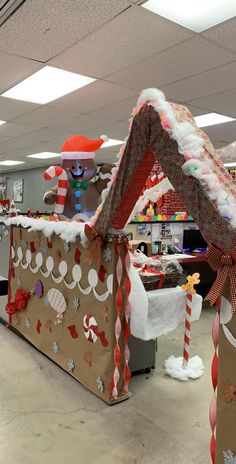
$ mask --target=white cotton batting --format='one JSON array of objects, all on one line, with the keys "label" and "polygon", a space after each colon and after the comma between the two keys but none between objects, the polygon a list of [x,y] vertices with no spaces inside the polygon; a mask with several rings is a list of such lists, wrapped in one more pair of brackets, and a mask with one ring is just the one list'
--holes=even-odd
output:
[{"label": "white cotton batting", "polygon": [[165,362],[165,371],[166,375],[179,380],[183,381],[187,381],[189,378],[194,379],[200,378],[204,372],[204,367],[202,359],[198,356],[189,359],[187,368],[183,368],[183,357],[178,357],[170,356]]}]

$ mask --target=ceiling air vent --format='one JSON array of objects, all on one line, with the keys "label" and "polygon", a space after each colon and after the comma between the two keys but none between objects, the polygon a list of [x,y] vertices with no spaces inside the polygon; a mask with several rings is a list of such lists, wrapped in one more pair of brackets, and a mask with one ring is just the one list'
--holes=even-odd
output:
[{"label": "ceiling air vent", "polygon": [[15,12],[26,0],[0,0],[0,26],[2,26]]}]

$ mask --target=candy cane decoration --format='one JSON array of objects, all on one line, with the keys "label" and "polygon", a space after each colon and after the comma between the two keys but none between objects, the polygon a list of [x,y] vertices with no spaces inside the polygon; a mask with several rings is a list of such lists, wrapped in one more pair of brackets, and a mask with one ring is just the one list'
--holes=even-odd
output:
[{"label": "candy cane decoration", "polygon": [[196,379],[202,376],[204,372],[204,366],[202,361],[199,356],[195,356],[190,359],[189,357],[189,353],[191,337],[190,335],[191,325],[192,308],[193,296],[196,292],[193,285],[200,283],[199,276],[200,274],[196,273],[191,276],[187,276],[187,283],[181,287],[186,293],[186,307],[185,326],[184,343],[184,347],[183,356],[177,358],[171,355],[165,362],[165,370],[166,374],[178,379],[182,381],[187,381],[189,378]]},{"label": "candy cane decoration", "polygon": [[83,331],[85,336],[87,340],[93,343],[95,343],[97,340],[99,338],[103,346],[106,347],[108,346],[108,341],[105,336],[105,332],[103,331],[99,331],[96,319],[92,315],[86,314],[83,319]]},{"label": "candy cane decoration", "polygon": [[62,167],[58,166],[50,166],[44,173],[44,179],[47,180],[51,180],[55,177],[58,177],[57,193],[55,205],[55,212],[59,214],[63,213],[67,193],[68,183],[67,173],[66,172]]},{"label": "candy cane decoration", "polygon": [[182,290],[187,291],[186,309],[185,324],[184,344],[183,357],[183,369],[187,369],[189,361],[189,356],[191,337],[190,333],[191,329],[192,304],[192,298],[196,291],[193,286],[200,283],[199,277],[200,277],[199,273],[194,273],[191,277],[190,274],[187,278],[187,283],[181,286]]},{"label": "candy cane decoration", "polygon": [[185,321],[185,328],[184,341],[183,362],[183,368],[187,368],[188,366],[191,337],[190,333],[191,327],[192,306],[192,294],[191,292],[187,292],[186,312]]}]

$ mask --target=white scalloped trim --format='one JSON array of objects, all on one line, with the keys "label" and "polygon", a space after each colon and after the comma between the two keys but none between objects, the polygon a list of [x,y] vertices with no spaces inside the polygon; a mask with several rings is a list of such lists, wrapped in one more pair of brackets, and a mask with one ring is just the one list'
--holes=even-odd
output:
[{"label": "white scalloped trim", "polygon": [[97,300],[104,301],[113,293],[113,274],[108,274],[106,281],[106,288],[105,292],[101,294],[97,292],[96,288],[99,281],[97,271],[94,269],[89,269],[87,278],[89,285],[87,288],[83,288],[80,284],[82,277],[82,269],[77,263],[73,266],[71,271],[72,275],[72,281],[68,283],[65,279],[67,272],[67,268],[65,268],[65,262],[61,260],[56,273],[58,277],[55,276],[53,272],[55,265],[54,260],[52,256],[48,256],[46,260],[45,266],[47,270],[43,271],[41,268],[43,265],[43,256],[41,252],[37,252],[35,259],[35,266],[31,266],[32,258],[32,254],[30,250],[26,250],[25,258],[21,247],[16,250],[12,246],[12,259],[15,267],[21,266],[25,271],[28,267],[32,273],[35,274],[39,271],[46,278],[50,276],[54,282],[58,284],[63,283],[68,289],[73,289],[77,286],[82,294],[87,295],[92,292]]}]

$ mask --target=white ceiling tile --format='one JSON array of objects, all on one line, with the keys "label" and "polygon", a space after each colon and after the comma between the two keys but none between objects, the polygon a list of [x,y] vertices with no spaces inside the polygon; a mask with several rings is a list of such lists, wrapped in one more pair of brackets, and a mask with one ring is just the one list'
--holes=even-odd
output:
[{"label": "white ceiling tile", "polygon": [[68,120],[78,116],[78,114],[72,111],[64,110],[66,109],[60,110],[49,105],[44,106],[39,108],[24,115],[22,115],[14,120],[14,122],[25,124],[31,124],[40,127],[44,127],[62,123]]},{"label": "white ceiling tile", "polygon": [[178,25],[150,12],[138,6],[134,6],[109,22],[93,34],[90,35],[51,61],[52,64],[65,69],[95,77],[104,77],[146,57],[172,46],[192,36],[192,32]]},{"label": "white ceiling tile", "polygon": [[222,66],[214,70],[208,71],[200,74],[163,87],[162,88],[167,98],[173,100],[183,102],[189,101],[226,90],[235,88],[236,62],[235,62]]},{"label": "white ceiling tile", "polygon": [[112,83],[100,80],[95,82],[74,92],[51,103],[51,106],[59,108],[63,108],[74,111],[78,113],[88,113],[109,104],[113,104],[115,108],[115,103],[119,101],[127,98],[133,95],[137,92],[132,89],[126,87],[122,87]]},{"label": "white ceiling tile", "polygon": [[187,108],[188,108],[194,117],[205,114],[207,114],[209,111],[204,108],[196,107],[188,103],[186,103]]},{"label": "white ceiling tile", "polygon": [[200,37],[194,37],[171,48],[137,63],[107,77],[111,81],[123,85],[125,84],[140,89],[146,87],[167,85],[192,75],[200,73],[216,67],[234,60],[236,56],[231,52],[223,49],[207,40]]},{"label": "white ceiling tile", "polygon": [[[11,55],[6,53],[0,52],[0,93],[2,93],[17,83],[31,74],[35,71],[42,67],[42,64],[32,60],[17,56]],[[0,41],[1,39],[1,33],[0,35]]]},{"label": "white ceiling tile", "polygon": [[[28,140],[34,142],[45,142],[56,139],[58,137],[60,137],[63,133],[61,130],[60,132],[50,128],[42,128],[32,131],[32,125],[31,128],[31,132],[24,136],[24,140]],[[1,126],[0,128],[1,130]]]},{"label": "white ceiling tile", "polygon": [[58,131],[61,131],[68,134],[68,136],[73,134],[77,134],[79,133],[85,135],[84,131],[88,131],[95,128],[99,128],[109,124],[111,122],[109,119],[93,116],[87,115],[83,115],[66,122],[65,123],[53,126],[52,127]]},{"label": "white ceiling tile", "polygon": [[124,0],[99,0],[99,6],[97,0],[88,0],[84,1],[76,0],[71,1],[65,0],[28,0],[1,27],[0,42],[0,50],[45,62],[56,55],[60,52],[97,29],[113,17],[119,14],[130,5],[128,1]]},{"label": "white ceiling tile", "polygon": [[202,35],[227,48],[235,52],[236,52],[236,18],[227,21],[204,32]]},{"label": "white ceiling tile", "polygon": [[215,140],[214,145],[214,146],[216,149],[221,148],[227,145],[225,144],[227,143],[219,141]]},{"label": "white ceiling tile", "polygon": [[118,150],[114,151],[116,150],[103,149],[105,150],[99,150],[96,155],[96,162],[99,163],[105,163],[112,164],[116,162],[117,162],[116,153],[117,155]]},{"label": "white ceiling tile", "polygon": [[227,142],[229,143],[234,141],[236,137],[235,138],[236,130],[236,121],[235,121],[227,123],[203,128],[204,132],[206,132],[214,144],[215,140],[223,142]]},{"label": "white ceiling tile", "polygon": [[12,150],[16,150],[32,145],[32,140],[31,142],[20,138],[11,138],[13,139],[8,139],[7,141],[0,143],[0,152],[1,154],[11,152]]},{"label": "white ceiling tile", "polygon": [[236,105],[236,88],[231,90],[210,95],[203,98],[192,100],[190,103],[197,106],[200,106],[209,110],[216,112],[225,112],[226,110],[230,110],[231,106],[235,107]]},{"label": "white ceiling tile", "polygon": [[5,124],[0,126],[0,136],[13,137],[13,138],[18,137],[19,137],[22,135],[27,134],[33,131],[35,128],[32,126],[20,124],[9,122],[8,122]]},{"label": "white ceiling tile", "polygon": [[[113,122],[112,124],[108,124],[102,127],[103,134],[105,134],[110,138],[121,140],[125,140],[123,139],[128,135],[129,123],[127,120],[123,120],[125,121]],[[86,132],[86,136],[93,138],[97,138],[97,134],[98,133],[93,130],[89,130]],[[116,152],[120,151],[119,150],[119,145],[118,147],[114,147]]]},{"label": "white ceiling tile", "polygon": [[3,97],[0,96],[0,119],[3,120],[9,121],[15,118],[16,118],[22,114],[24,114],[33,110],[40,107],[41,105],[36,104],[12,99]]},{"label": "white ceiling tile", "polygon": [[134,106],[136,105],[137,101],[139,95],[137,93],[137,95],[131,98],[118,102],[115,104],[105,106],[91,113],[91,115],[94,115],[113,119],[118,121],[121,120],[127,119],[127,122],[130,117],[131,117],[131,113]]}]

